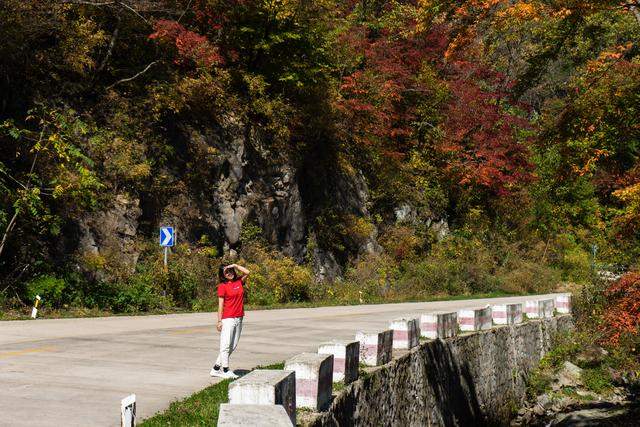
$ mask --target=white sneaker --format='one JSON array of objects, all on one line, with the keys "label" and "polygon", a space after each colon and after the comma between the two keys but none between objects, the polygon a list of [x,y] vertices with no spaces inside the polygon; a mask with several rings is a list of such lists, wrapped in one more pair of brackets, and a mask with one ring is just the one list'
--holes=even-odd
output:
[{"label": "white sneaker", "polygon": [[225,379],[236,379],[239,377],[231,370],[227,370],[229,371],[225,372],[221,369],[217,370],[212,368],[210,372],[210,376],[215,377],[219,377]]}]

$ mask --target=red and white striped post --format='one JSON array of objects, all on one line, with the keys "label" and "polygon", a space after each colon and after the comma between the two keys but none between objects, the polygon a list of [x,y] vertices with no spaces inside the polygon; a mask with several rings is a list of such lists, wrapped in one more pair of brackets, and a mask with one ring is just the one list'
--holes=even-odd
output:
[{"label": "red and white striped post", "polygon": [[393,331],[393,349],[410,349],[418,345],[420,332],[418,319],[412,318],[401,318],[391,321],[390,324],[389,329]]},{"label": "red and white striped post", "polygon": [[333,361],[333,355],[309,353],[301,353],[286,361],[283,369],[295,372],[296,396],[296,403],[297,407],[307,408],[317,411],[322,411],[329,405],[332,393]]},{"label": "red and white striped post", "polygon": [[458,310],[457,317],[458,324],[461,331],[477,331],[491,329],[492,325],[492,308],[488,306],[481,308],[468,308]]},{"label": "red and white striped post", "polygon": [[522,323],[523,319],[523,303],[515,303],[511,304],[493,305],[492,308],[492,314],[493,322],[497,325],[510,325]]},{"label": "red and white striped post", "polygon": [[333,366],[333,382],[343,381],[346,385],[358,379],[360,344],[358,341],[343,341],[335,340],[320,345],[318,349],[318,354],[328,354],[333,355],[334,359]]},{"label": "red and white striped post", "polygon": [[528,318],[536,319],[537,318],[548,318],[553,317],[554,311],[554,299],[535,299],[533,300],[529,300],[525,302],[525,312]]},{"label": "red and white striped post", "polygon": [[558,313],[563,314],[567,314],[571,313],[572,307],[572,295],[569,293],[565,293],[556,295],[555,300],[555,306]]},{"label": "red and white striped post", "polygon": [[392,356],[393,336],[393,331],[389,330],[378,332],[373,332],[357,331],[355,338],[360,344],[360,362],[368,366],[377,366],[385,364],[390,361]]},{"label": "red and white striped post", "polygon": [[432,339],[440,338],[443,339],[457,335],[457,312],[446,312],[442,311],[440,312],[434,312],[422,314],[420,318],[420,326],[421,336]]}]

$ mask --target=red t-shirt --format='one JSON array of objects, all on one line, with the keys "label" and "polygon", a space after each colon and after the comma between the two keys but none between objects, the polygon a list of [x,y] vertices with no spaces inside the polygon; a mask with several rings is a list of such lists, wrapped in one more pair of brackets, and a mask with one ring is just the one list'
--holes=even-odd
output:
[{"label": "red t-shirt", "polygon": [[224,298],[222,316],[222,318],[232,318],[244,316],[243,301],[244,291],[242,279],[218,284],[218,296]]}]

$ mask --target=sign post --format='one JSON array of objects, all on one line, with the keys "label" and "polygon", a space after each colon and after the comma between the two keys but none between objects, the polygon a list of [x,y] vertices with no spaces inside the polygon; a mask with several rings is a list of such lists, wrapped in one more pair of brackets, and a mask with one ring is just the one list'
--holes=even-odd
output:
[{"label": "sign post", "polygon": [[173,247],[175,244],[175,232],[174,227],[164,226],[160,227],[159,240],[160,245],[164,250],[164,265],[163,269],[165,273],[168,271],[168,253],[169,247]]}]

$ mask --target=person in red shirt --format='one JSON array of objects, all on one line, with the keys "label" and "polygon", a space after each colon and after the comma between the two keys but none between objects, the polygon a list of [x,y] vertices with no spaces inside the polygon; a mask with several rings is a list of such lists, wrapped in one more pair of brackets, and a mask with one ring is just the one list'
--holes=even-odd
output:
[{"label": "person in red shirt", "polygon": [[[218,315],[217,329],[220,333],[220,351],[214,366],[211,370],[210,375],[225,378],[237,378],[237,376],[233,371],[229,370],[229,357],[237,347],[242,328],[242,322],[244,314],[244,287],[247,278],[250,273],[248,269],[236,264],[225,265],[220,266],[219,273],[220,282],[217,289],[218,297]],[[239,276],[236,270],[240,272]]]}]

